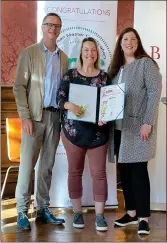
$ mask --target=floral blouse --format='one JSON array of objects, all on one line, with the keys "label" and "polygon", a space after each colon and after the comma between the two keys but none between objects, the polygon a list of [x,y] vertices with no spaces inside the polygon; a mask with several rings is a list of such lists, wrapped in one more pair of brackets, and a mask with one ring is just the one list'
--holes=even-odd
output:
[{"label": "floral blouse", "polygon": [[[97,121],[95,124],[93,123],[67,119],[67,110],[64,109],[64,105],[68,100],[70,82],[71,83],[98,87],[102,87],[105,86],[109,84],[109,78],[106,72],[105,72],[101,70],[100,71],[98,75],[93,77],[87,77],[80,74],[77,70],[78,69],[70,69],[64,76],[61,81],[59,91],[58,90],[57,102],[61,110],[63,110],[62,123],[62,127],[64,134],[69,141],[73,144],[80,147],[85,148],[93,148],[104,145],[107,142],[109,133],[108,128],[108,124],[99,127]],[[100,97],[98,95],[98,99],[97,106],[99,106],[99,101]]]}]

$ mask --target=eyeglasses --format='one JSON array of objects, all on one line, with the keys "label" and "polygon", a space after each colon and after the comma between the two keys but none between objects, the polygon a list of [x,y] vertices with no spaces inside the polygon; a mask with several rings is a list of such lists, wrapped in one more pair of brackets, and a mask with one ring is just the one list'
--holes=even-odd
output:
[{"label": "eyeglasses", "polygon": [[48,28],[53,29],[60,29],[62,25],[58,24],[49,23],[46,23],[42,25],[47,25]]}]

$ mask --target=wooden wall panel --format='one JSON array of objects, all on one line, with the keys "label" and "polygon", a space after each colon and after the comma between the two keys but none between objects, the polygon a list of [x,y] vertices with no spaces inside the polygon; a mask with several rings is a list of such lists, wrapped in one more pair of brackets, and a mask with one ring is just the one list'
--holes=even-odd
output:
[{"label": "wooden wall panel", "polygon": [[[6,118],[11,117],[18,117],[18,114],[16,109],[16,105],[12,89],[12,87],[1,87],[1,184],[4,180],[5,174],[7,170],[8,167],[12,165],[17,165],[17,163],[15,163],[11,162],[8,158],[7,152],[7,148],[6,129]],[[8,179],[8,183],[7,183],[5,191],[4,196],[7,196],[14,195],[14,189],[16,184],[17,176],[17,170],[12,170]]]}]

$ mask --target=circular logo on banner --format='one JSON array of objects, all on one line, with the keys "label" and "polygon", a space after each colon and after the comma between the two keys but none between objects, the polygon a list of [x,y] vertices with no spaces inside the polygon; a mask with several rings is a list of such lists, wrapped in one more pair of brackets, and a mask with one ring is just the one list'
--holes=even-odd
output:
[{"label": "circular logo on banner", "polygon": [[63,29],[62,30],[59,37],[57,41],[57,43],[60,49],[61,49],[68,55],[69,59],[68,58],[69,69],[77,67],[76,66],[76,64],[80,49],[80,47],[82,40],[83,39],[87,37],[92,37],[96,40],[99,47],[100,55],[100,68],[104,70],[107,70],[111,57],[111,52],[106,42],[98,33],[91,29],[77,26],[75,27],[70,27]]}]

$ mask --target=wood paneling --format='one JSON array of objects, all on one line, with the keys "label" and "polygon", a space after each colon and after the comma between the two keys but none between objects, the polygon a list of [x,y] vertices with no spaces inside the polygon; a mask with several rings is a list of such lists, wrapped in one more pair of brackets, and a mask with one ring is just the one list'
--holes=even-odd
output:
[{"label": "wood paneling", "polygon": [[[12,87],[1,87],[1,183],[3,183],[6,172],[8,167],[12,165],[18,165],[18,163],[11,162],[8,158],[7,150],[7,146],[6,127],[6,118],[13,117],[18,117],[18,115],[15,100]],[[8,182],[5,189],[4,196],[13,196],[14,194],[17,179],[18,171],[17,169],[13,169],[9,175]]]},{"label": "wood paneling", "polygon": [[[19,163],[10,161],[8,158],[7,147],[7,139],[6,134],[2,134],[1,137],[1,188],[3,184],[6,172],[9,167],[10,166],[19,165]],[[15,193],[16,184],[18,175],[18,169],[16,168],[17,169],[12,169],[9,173],[9,174],[3,197],[3,199],[8,198],[14,197]],[[32,181],[32,194],[34,191],[34,178]],[[17,116],[13,116],[11,117],[15,117]]]},{"label": "wood paneling", "polygon": [[[7,146],[6,125],[6,118],[13,118],[18,117],[18,114],[12,87],[1,87],[1,186],[4,181],[5,175],[8,168],[10,166],[18,165],[18,163],[12,162],[10,161],[8,157]],[[12,169],[9,174],[3,198],[9,197],[13,197],[15,194],[15,190],[18,174],[18,169]],[[35,188],[32,188],[32,193],[34,189]]]},{"label": "wood paneling", "polygon": [[2,134],[6,134],[6,128],[5,121],[6,123],[6,118],[13,117],[18,117],[17,109],[13,92],[13,88],[11,87],[1,87],[1,132]]}]

